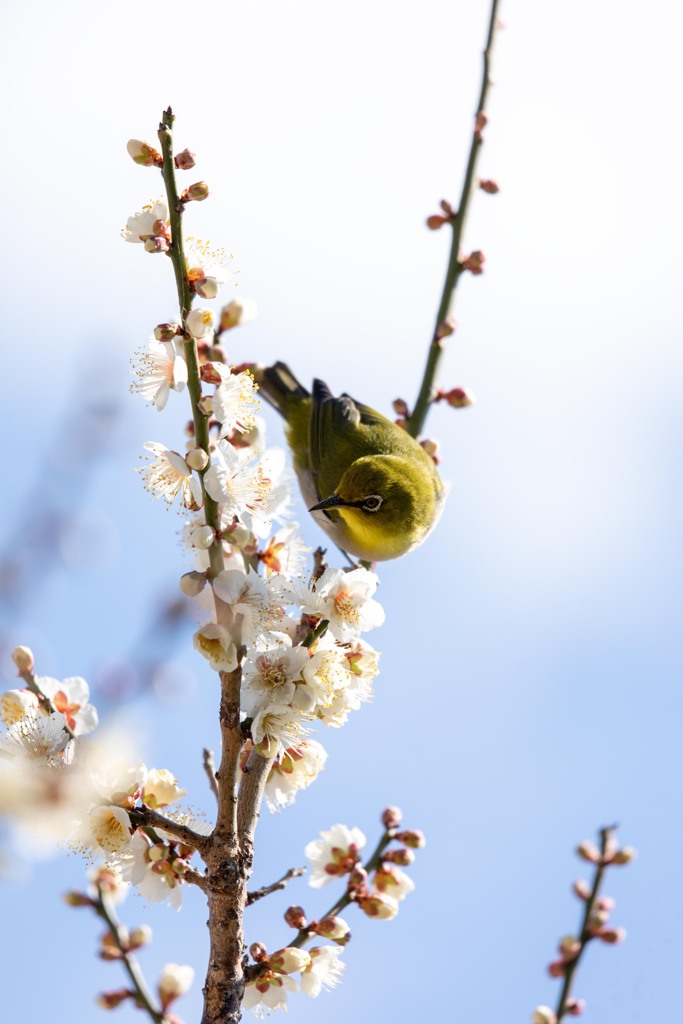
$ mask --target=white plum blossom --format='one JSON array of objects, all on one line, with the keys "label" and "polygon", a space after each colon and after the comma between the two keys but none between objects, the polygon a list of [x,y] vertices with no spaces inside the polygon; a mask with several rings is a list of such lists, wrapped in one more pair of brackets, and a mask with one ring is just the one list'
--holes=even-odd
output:
[{"label": "white plum blossom", "polygon": [[57,762],[69,743],[71,738],[66,730],[66,716],[59,712],[47,715],[36,709],[29,708],[23,717],[8,728],[5,735],[0,738],[0,750],[10,757],[31,766],[48,766]]},{"label": "white plum blossom", "polygon": [[142,210],[129,217],[125,228],[121,231],[122,236],[126,241],[134,243],[144,243],[148,237],[158,234],[158,222],[162,222],[165,226],[168,222],[168,210],[166,204],[162,199],[144,206]]},{"label": "white plum blossom", "polygon": [[221,379],[221,383],[217,385],[212,401],[212,412],[220,424],[219,440],[234,432],[244,433],[250,430],[256,423],[256,413],[259,407],[259,401],[256,395],[257,386],[253,376],[248,370],[235,374],[224,364],[215,361],[212,366]]},{"label": "white plum blossom", "polygon": [[182,348],[182,344],[179,340],[169,341],[158,341],[152,335],[145,351],[136,352],[136,360],[132,366],[137,378],[130,389],[141,395],[145,401],[152,405],[160,412],[165,408],[171,390],[182,391],[187,382],[188,371]]},{"label": "white plum blossom", "polygon": [[327,753],[319,742],[311,739],[305,739],[296,747],[288,748],[272,766],[265,788],[265,796],[268,807],[273,812],[294,803],[297,792],[310,786],[325,765]]},{"label": "white plum blossom", "polygon": [[215,578],[213,582],[214,593],[223,601],[230,606],[234,618],[241,617],[241,640],[247,644],[280,618],[281,608],[279,587],[260,576],[250,568],[246,574],[234,569],[223,570]]},{"label": "white plum blossom", "polygon": [[147,779],[148,770],[142,761],[133,762],[111,755],[106,751],[96,752],[88,773],[94,788],[94,792],[107,801],[123,807],[132,808],[139,798]]},{"label": "white plum blossom", "polygon": [[298,991],[298,984],[288,975],[277,974],[271,971],[265,971],[246,983],[242,1005],[242,1009],[251,1009],[257,1017],[264,1017],[266,1012],[281,1009],[286,1009],[287,999],[287,992],[293,992]]},{"label": "white plum blossom", "polygon": [[[106,854],[124,854],[131,846],[131,823],[128,813],[121,807],[112,805],[95,807],[90,813],[87,822],[87,827],[93,844]],[[84,829],[81,834],[81,841],[85,841],[86,833]]]},{"label": "white plum blossom", "polygon": [[249,691],[252,700],[260,701],[264,699],[273,703],[290,703],[297,682],[301,680],[302,667],[309,661],[308,651],[301,647],[292,647],[288,637],[283,637],[281,643],[276,647],[259,654],[244,667],[243,688]]},{"label": "white plum blossom", "polygon": [[257,315],[257,307],[255,301],[249,298],[244,297],[231,300],[221,311],[220,330],[225,331],[237,326],[253,321]]},{"label": "white plum blossom", "polygon": [[0,719],[8,727],[18,722],[30,711],[36,711],[40,708],[37,696],[27,689],[13,689],[0,694]]},{"label": "white plum blossom", "polygon": [[299,534],[299,523],[290,523],[281,528],[271,537],[263,550],[259,551],[259,559],[265,568],[267,574],[276,573],[288,580],[302,577],[305,570],[311,549],[305,545]]},{"label": "white plum blossom", "polygon": [[194,634],[193,641],[194,647],[207,659],[214,670],[219,671],[231,672],[235,670],[238,664],[236,647],[228,631],[217,623],[209,622],[202,627]]},{"label": "white plum blossom", "polygon": [[81,736],[92,732],[98,725],[98,715],[94,706],[88,702],[90,694],[88,683],[82,677],[70,677],[62,681],[46,676],[35,677],[36,684],[40,690],[51,702],[56,711],[63,713],[66,719],[66,723],[74,736]]},{"label": "white plum blossom", "polygon": [[255,746],[268,751],[269,756],[284,752],[288,747],[297,746],[305,737],[304,727],[302,723],[302,713],[286,704],[269,704],[256,714],[251,725],[251,733]]},{"label": "white plum blossom", "polygon": [[361,633],[381,625],[384,621],[384,612],[380,604],[372,599],[378,584],[377,575],[363,568],[358,568],[349,572],[328,567],[315,585],[315,589],[293,586],[292,597],[308,613],[328,620],[331,633],[341,643],[352,641]]},{"label": "white plum blossom", "polygon": [[216,460],[205,473],[204,482],[208,494],[221,506],[222,520],[229,522],[235,516],[258,537],[269,536],[271,519],[283,515],[289,500],[289,491],[287,485],[279,480],[285,468],[285,453],[279,449],[268,449],[257,462],[252,452],[237,449],[224,439],[217,446],[215,454]]},{"label": "white plum blossom", "polygon": [[415,884],[408,874],[395,865],[385,864],[374,873],[373,880],[373,891],[385,894],[399,901],[415,889]]},{"label": "white plum blossom", "polygon": [[340,959],[342,951],[337,945],[313,947],[309,950],[311,961],[310,965],[301,972],[301,990],[310,997],[314,998],[318,996],[322,989],[330,990],[340,984],[345,965]]},{"label": "white plum blossom", "polygon": [[143,447],[153,456],[140,471],[145,488],[156,498],[163,498],[170,506],[179,495],[185,507],[195,510],[201,507],[202,503],[201,485],[184,458],[176,452],[157,442],[146,442]]},{"label": "white plum blossom", "polygon": [[173,909],[179,910],[182,904],[182,893],[181,878],[174,870],[168,858],[168,849],[164,844],[152,845],[138,830],[133,834],[128,851],[117,859],[116,863],[120,869],[123,880],[138,887],[141,896],[151,902],[161,902],[167,900]]},{"label": "white plum blossom", "polygon": [[[184,249],[188,279],[198,292],[206,298],[214,297],[217,293],[220,285],[227,283],[233,279],[234,275],[228,268],[227,263],[228,257],[223,249],[213,249],[208,242],[190,236],[185,239]],[[212,295],[208,293],[210,283]]]},{"label": "white plum blossom", "polygon": [[320,888],[340,876],[350,873],[359,860],[359,852],[365,845],[367,839],[359,828],[350,828],[342,824],[337,824],[327,831],[320,831],[321,838],[308,843],[304,853],[311,863],[313,870],[308,883],[315,888]]},{"label": "white plum blossom", "polygon": [[186,795],[186,791],[179,786],[176,779],[168,769],[151,769],[148,774],[142,793],[142,801],[149,807],[153,809],[164,807]]}]

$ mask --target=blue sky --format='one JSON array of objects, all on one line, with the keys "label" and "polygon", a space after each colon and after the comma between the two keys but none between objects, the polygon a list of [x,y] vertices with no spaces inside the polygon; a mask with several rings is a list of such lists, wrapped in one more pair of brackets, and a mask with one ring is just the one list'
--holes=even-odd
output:
[{"label": "blue sky", "polygon": [[[391,924],[353,918],[344,984],[317,1002],[295,997],[290,1012],[299,1021],[439,1016],[475,1021],[528,1020],[536,1003],[554,1003],[558,986],[544,973],[558,940],[579,922],[570,882],[586,873],[571,851],[577,842],[615,820],[640,857],[606,881],[629,939],[622,947],[591,949],[576,988],[588,1001],[586,1021],[643,1023],[669,1016],[680,959],[680,634],[681,556],[679,243],[681,152],[674,128],[678,121],[680,13],[658,0],[636,18],[617,3],[554,5],[507,0],[495,64],[495,82],[481,172],[502,185],[497,197],[477,196],[465,246],[486,251],[486,274],[464,280],[440,383],[471,387],[479,401],[471,411],[433,410],[427,432],[439,439],[451,494],[440,528],[419,551],[380,572],[387,624],[369,638],[383,653],[375,700],[339,731],[327,730],[328,769],[290,811],[261,821],[255,885],[302,861],[304,844],[337,821],[363,828],[372,844],[383,805],[396,802],[429,839],[411,871],[418,887]],[[118,238],[125,217],[160,192],[155,173],[134,167],[124,149],[128,137],[149,137],[169,101],[177,112],[177,141],[196,150],[215,196],[191,211],[193,232],[235,252],[240,293],[257,299],[261,316],[235,338],[232,359],[286,360],[304,381],[314,375],[386,412],[397,395],[414,400],[445,267],[447,237],[423,228],[442,196],[456,201],[477,89],[486,5],[350,3],[335,9],[310,2],[243,4],[120,3],[112,10],[68,1],[58,7],[40,2],[4,10],[0,68],[17,101],[5,113],[4,375],[5,479],[0,555],[21,548],[33,558],[29,589],[19,610],[3,607],[3,643],[30,643],[45,674],[102,680],[117,664],[147,660],[170,642],[148,628],[185,567],[177,538],[180,520],[150,503],[133,471],[144,440],[178,445],[187,410],[181,395],[161,417],[128,394],[128,361],[156,323],[175,312],[171,268]],[[4,1006],[12,1020],[97,1021],[95,994],[123,983],[116,966],[95,959],[95,921],[62,905],[59,893],[82,884],[83,864],[74,856],[18,862],[11,858],[0,895],[6,927]],[[216,742],[216,680],[191,652],[189,622],[169,647],[167,679],[127,704],[95,692],[95,701],[137,734],[146,761],[175,771],[196,807],[212,808],[201,768],[201,747]],[[206,914],[197,893],[189,892],[180,916],[131,897],[121,911],[128,923],[151,922],[156,941],[141,957],[152,981],[168,960],[203,967]],[[287,939],[279,914],[293,901],[318,915],[328,904],[303,883],[251,910],[247,934],[275,949]],[[64,427],[65,419],[102,397],[113,411],[95,464]],[[40,513],[57,501],[68,526],[40,545]],[[188,1023],[199,1018],[200,980],[178,1009]],[[271,442],[280,438],[278,421],[268,414]],[[120,1024],[139,1019],[122,1007]]]}]

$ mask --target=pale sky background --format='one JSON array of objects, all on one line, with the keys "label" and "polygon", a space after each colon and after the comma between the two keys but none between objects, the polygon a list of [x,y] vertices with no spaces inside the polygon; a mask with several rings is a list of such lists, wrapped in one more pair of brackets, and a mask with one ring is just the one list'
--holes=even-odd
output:
[{"label": "pale sky background", "polygon": [[[387,624],[368,638],[384,653],[374,701],[340,730],[320,735],[330,754],[327,770],[290,811],[261,821],[254,884],[265,884],[302,859],[306,842],[336,822],[360,826],[374,844],[380,810],[391,801],[429,838],[411,873],[418,887],[391,924],[349,916],[353,933],[344,985],[316,1001],[292,996],[289,1020],[305,1022],[439,1019],[527,1022],[536,1003],[555,1003],[559,985],[544,972],[560,936],[577,928],[579,907],[568,890],[586,872],[571,853],[577,842],[615,820],[640,859],[607,877],[627,943],[590,949],[575,992],[587,999],[586,1022],[619,1024],[669,1019],[680,973],[681,725],[680,667],[681,515],[680,186],[681,13],[672,3],[506,1],[480,173],[501,183],[499,196],[476,196],[465,247],[486,252],[485,276],[464,279],[440,383],[473,388],[479,402],[471,411],[434,410],[427,433],[439,438],[451,497],[438,530],[422,549],[380,573]],[[4,643],[30,643],[43,674],[101,679],[104,665],[125,659],[185,567],[176,536],[181,521],[150,504],[132,470],[146,439],[178,446],[189,407],[179,395],[161,417],[126,392],[129,356],[175,308],[171,265],[119,240],[125,217],[162,191],[157,172],[134,167],[124,149],[128,137],[152,138],[164,105],[177,111],[176,140],[200,155],[190,180],[207,179],[215,194],[189,211],[185,229],[235,253],[240,292],[259,302],[260,320],[240,332],[229,352],[235,361],[285,359],[305,382],[315,375],[385,412],[397,395],[414,400],[445,269],[447,233],[431,234],[423,225],[442,197],[457,201],[478,87],[488,4],[440,2],[158,2],[103,4],[3,4],[0,40],[4,103],[3,214],[5,495],[0,550],[37,550],[31,517],[54,498],[55,476],[76,481],[60,500],[78,524],[60,537],[60,563],[37,559],[29,598],[19,610],[2,609]],[[119,967],[96,960],[96,921],[61,904],[60,892],[83,884],[83,865],[74,855],[18,864],[10,857],[3,889],[3,1017],[18,1024],[104,1021],[96,993],[125,984]],[[216,682],[190,649],[190,624],[172,650],[173,680],[124,709],[93,699],[137,732],[146,763],[172,768],[197,807],[212,808],[200,764],[202,744],[216,744]],[[188,891],[180,916],[131,896],[121,912],[128,924],[151,922],[156,940],[140,957],[152,983],[165,962],[193,963],[199,978],[178,1010],[188,1024],[199,1020],[207,934],[200,892]],[[82,482],[83,445],[62,442],[63,420],[100,394],[121,406],[101,464]],[[300,883],[249,912],[247,937],[277,949],[290,934],[279,917],[289,903],[301,903],[316,917],[336,898]],[[120,1024],[142,1019],[126,1006],[114,1012]],[[281,440],[280,424],[270,416],[270,441]]]}]

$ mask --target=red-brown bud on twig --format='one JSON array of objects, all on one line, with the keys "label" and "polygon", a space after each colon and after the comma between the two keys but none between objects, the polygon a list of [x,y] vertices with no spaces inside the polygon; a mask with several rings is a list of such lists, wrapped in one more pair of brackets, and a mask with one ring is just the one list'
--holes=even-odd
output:
[{"label": "red-brown bud on twig", "polygon": [[622,927],[616,927],[618,928],[604,929],[596,933],[596,937],[609,944],[617,944],[623,942],[626,937],[626,929]]},{"label": "red-brown bud on twig", "polygon": [[200,379],[205,383],[217,385],[221,383],[222,378],[211,362],[206,362],[200,368]]},{"label": "red-brown bud on twig", "polygon": [[583,999],[571,998],[565,1002],[565,1012],[569,1015],[574,1016],[578,1016],[582,1015],[585,1009],[585,1002]]},{"label": "red-brown bud on twig", "polygon": [[452,317],[448,317],[445,321],[441,322],[437,327],[435,334],[436,339],[440,340],[451,335],[455,332],[457,325],[456,320]]},{"label": "red-brown bud on twig", "polygon": [[566,969],[566,961],[563,959],[551,962],[548,967],[548,972],[550,976],[556,978],[563,977]]},{"label": "red-brown bud on twig", "polygon": [[415,854],[410,850],[405,847],[400,847],[386,851],[382,856],[384,860],[402,867],[410,866],[415,861]]},{"label": "red-brown bud on twig", "polygon": [[454,218],[457,215],[448,201],[444,199],[440,201],[440,205],[441,209],[446,216],[450,219]]},{"label": "red-brown bud on twig", "polygon": [[382,823],[387,830],[397,828],[400,824],[403,816],[400,808],[393,806],[388,806],[383,812],[381,818]]},{"label": "red-brown bud on twig", "polygon": [[396,834],[395,839],[403,843],[408,847],[414,849],[421,848],[426,845],[426,839],[423,832],[419,830],[404,830]]},{"label": "red-brown bud on twig", "polygon": [[438,230],[448,222],[448,218],[438,214],[434,214],[429,216],[426,220],[426,226],[431,230]]},{"label": "red-brown bud on twig", "polygon": [[183,192],[180,198],[180,202],[197,201],[204,201],[210,194],[210,190],[208,184],[203,181],[192,184],[186,189]]},{"label": "red-brown bud on twig", "polygon": [[301,906],[291,906],[284,912],[284,920],[289,926],[298,930],[302,930],[307,927],[307,922],[304,910]]},{"label": "red-brown bud on twig", "polygon": [[578,880],[573,883],[572,890],[577,897],[585,901],[589,900],[592,890],[590,884],[584,880]]},{"label": "red-brown bud on twig", "polygon": [[569,962],[575,959],[579,953],[581,948],[581,943],[574,935],[568,935],[563,937],[559,944],[559,950],[565,962]]},{"label": "red-brown bud on twig", "polygon": [[399,417],[406,419],[410,417],[410,410],[405,400],[398,398],[393,401],[392,405],[394,410]]},{"label": "red-brown bud on twig", "polygon": [[454,408],[464,408],[475,404],[475,398],[472,392],[460,387],[456,387],[447,392],[440,390],[437,394],[436,401],[446,401],[448,405]]},{"label": "red-brown bud on twig", "polygon": [[182,330],[178,324],[172,323],[163,323],[157,325],[154,329],[154,336],[157,341],[163,342],[172,340],[178,335],[182,333]]},{"label": "red-brown bud on twig", "polygon": [[497,194],[500,190],[498,184],[494,181],[490,179],[480,179],[479,184],[479,188],[483,191],[488,194]]},{"label": "red-brown bud on twig", "polygon": [[134,998],[135,994],[132,990],[125,989],[107,991],[100,994],[97,1000],[97,1005],[105,1009],[113,1009],[117,1007],[128,998]]},{"label": "red-brown bud on twig", "polygon": [[180,170],[188,170],[195,166],[196,162],[196,154],[186,148],[175,156],[174,161],[176,168]]},{"label": "red-brown bud on twig", "polygon": [[487,114],[483,111],[479,111],[476,116],[475,121],[475,126],[474,130],[476,134],[480,139],[484,128],[488,122],[488,118]]},{"label": "red-brown bud on twig", "polygon": [[600,852],[593,842],[586,840],[579,845],[576,850],[577,855],[588,862],[597,863],[600,861]]},{"label": "red-brown bud on twig", "polygon": [[427,438],[421,441],[420,444],[436,465],[439,465],[441,460],[438,453],[439,445],[436,440]]},{"label": "red-brown bud on twig", "polygon": [[634,847],[627,846],[617,851],[614,855],[612,861],[613,865],[625,865],[630,863],[637,857],[637,852]]},{"label": "red-brown bud on twig", "polygon": [[92,907],[96,905],[94,901],[85,894],[75,891],[71,891],[63,894],[63,899],[68,906],[75,907]]},{"label": "red-brown bud on twig", "polygon": [[249,951],[252,958],[256,963],[262,962],[267,959],[267,950],[264,944],[260,942],[256,942],[251,944]]},{"label": "red-brown bud on twig", "polygon": [[467,270],[475,276],[480,276],[483,272],[483,267],[485,260],[484,253],[480,250],[475,250],[462,260],[461,261],[461,267],[465,270]]}]

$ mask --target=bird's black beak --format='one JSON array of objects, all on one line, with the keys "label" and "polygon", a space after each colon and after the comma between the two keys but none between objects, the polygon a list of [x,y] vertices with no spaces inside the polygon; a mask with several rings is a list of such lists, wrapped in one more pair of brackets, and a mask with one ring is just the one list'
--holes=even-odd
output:
[{"label": "bird's black beak", "polygon": [[316,504],[307,510],[311,512],[319,510],[325,510],[331,508],[346,506],[346,502],[336,494],[332,494],[332,495]]}]

